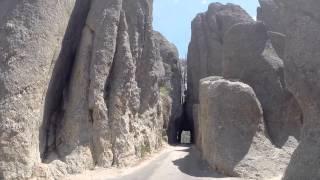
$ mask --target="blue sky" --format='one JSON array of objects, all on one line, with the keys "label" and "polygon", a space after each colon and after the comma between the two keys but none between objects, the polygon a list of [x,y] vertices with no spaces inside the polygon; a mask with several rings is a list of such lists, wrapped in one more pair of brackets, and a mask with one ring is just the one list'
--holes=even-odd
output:
[{"label": "blue sky", "polygon": [[154,0],[154,15],[153,23],[154,29],[160,32],[170,41],[176,45],[179,50],[180,57],[184,58],[187,54],[187,49],[191,36],[191,21],[198,13],[206,11],[209,3],[214,2],[227,3],[231,3],[238,4],[248,12],[251,16],[256,17],[256,10],[258,6],[258,0]]}]

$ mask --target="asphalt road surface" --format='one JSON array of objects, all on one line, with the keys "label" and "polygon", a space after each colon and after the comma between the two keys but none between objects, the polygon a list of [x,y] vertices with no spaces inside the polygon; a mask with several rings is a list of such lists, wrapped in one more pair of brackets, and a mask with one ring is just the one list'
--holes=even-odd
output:
[{"label": "asphalt road surface", "polygon": [[142,167],[140,167],[134,171],[129,174],[112,178],[108,178],[105,180],[204,180],[202,179],[208,180],[217,179],[221,180],[225,180],[238,179],[236,178],[225,178],[221,175],[211,170],[205,162],[201,160],[199,153],[194,147],[190,146],[176,146],[174,147],[170,147],[170,150],[160,155]]}]

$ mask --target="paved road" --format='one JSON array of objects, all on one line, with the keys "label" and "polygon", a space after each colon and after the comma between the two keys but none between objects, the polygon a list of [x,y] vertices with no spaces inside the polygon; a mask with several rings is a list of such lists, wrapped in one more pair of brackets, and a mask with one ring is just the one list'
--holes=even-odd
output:
[{"label": "paved road", "polygon": [[209,169],[207,165],[202,161],[198,152],[194,147],[182,146],[177,146],[175,147],[171,147],[170,151],[164,153],[148,163],[144,166],[139,168],[130,174],[114,178],[110,178],[106,180],[204,180],[202,179],[210,180],[214,179],[225,180],[230,180],[233,178],[225,178]]}]

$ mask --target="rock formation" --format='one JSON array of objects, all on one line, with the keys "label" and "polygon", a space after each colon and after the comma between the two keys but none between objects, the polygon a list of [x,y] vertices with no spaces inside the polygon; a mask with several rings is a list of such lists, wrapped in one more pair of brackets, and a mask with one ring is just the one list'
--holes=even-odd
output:
[{"label": "rock formation", "polygon": [[234,167],[238,164],[247,153],[251,145],[253,138],[259,129],[260,132],[263,119],[260,103],[251,87],[239,82],[233,82],[217,77],[209,77],[201,80],[199,96],[200,100],[199,109],[199,127],[202,131],[200,132],[201,136],[201,147],[204,158],[221,172],[224,172],[230,175],[234,175],[233,172]]},{"label": "rock formation", "polygon": [[260,6],[257,10],[257,20],[263,22],[267,28],[269,37],[271,41],[273,47],[276,51],[278,56],[282,59],[284,58],[285,38],[286,38],[284,25],[281,21],[280,7],[279,6],[274,0],[259,0]]},{"label": "rock formation", "polygon": [[268,35],[270,39],[270,41],[275,51],[279,58],[283,59],[284,58],[285,48],[285,42],[286,36],[284,34],[276,32],[270,31],[268,31]]},{"label": "rock formation", "polygon": [[[58,1],[17,1],[5,0],[0,2],[0,135],[1,139],[0,150],[0,179],[25,179],[41,177],[45,179],[62,176],[68,173],[76,173],[96,167],[125,166],[130,164],[161,146],[166,123],[175,121],[179,115],[171,112],[181,110],[181,73],[176,49],[152,31],[152,0],[129,1],[121,0],[99,1],[78,0]],[[165,105],[172,106],[170,111],[166,111],[161,96],[161,88],[165,88],[170,101]]]},{"label": "rock formation", "polygon": [[[194,121],[195,127],[196,144],[200,149],[204,158],[211,166],[228,175],[254,179],[269,178],[281,175],[284,171],[293,151],[297,146],[297,141],[292,136],[299,140],[304,117],[300,105],[292,93],[288,90],[284,75],[285,67],[282,60],[285,56],[285,34],[284,25],[274,20],[280,17],[280,6],[271,0],[260,0],[261,6],[258,12],[259,18],[263,23],[250,20],[240,22],[233,24],[223,32],[223,36],[219,36],[221,42],[219,48],[224,51],[217,54],[215,46],[200,48],[199,42],[205,42],[212,37],[206,33],[198,33],[199,29],[210,26],[210,21],[193,21],[193,32],[188,55],[188,96],[187,101],[189,106],[187,109]],[[240,82],[247,83],[257,103],[262,112],[263,118],[256,117],[257,124],[245,121],[241,123],[244,127],[237,125],[234,121],[248,120],[253,119],[250,113],[257,112],[253,110],[249,113],[243,110],[252,104],[246,102],[237,91],[246,92],[240,88],[232,88],[236,84],[240,86]],[[206,51],[215,52],[218,57],[220,64],[214,68],[209,65],[210,61],[202,61],[201,57]],[[212,75],[221,75],[224,77],[203,78],[200,82],[198,78],[209,76],[209,70],[215,71],[218,66],[220,71]],[[272,9],[276,12],[269,16],[268,8]],[[241,82],[228,81],[223,79],[235,79]],[[210,28],[208,32],[215,33],[215,29]],[[198,22],[202,26],[196,26],[194,22]],[[200,93],[196,86],[200,83]],[[251,128],[253,124],[260,128]],[[215,55],[210,60],[217,59]],[[208,8],[218,6],[214,4]],[[216,8],[213,12],[220,12]],[[280,168],[276,170],[273,165]],[[227,99],[232,97],[233,101]],[[232,11],[225,14],[232,14]],[[198,27],[197,32],[194,27]],[[197,52],[199,56],[195,56]],[[236,138],[244,138],[240,140]]]},{"label": "rock formation", "polygon": [[[253,21],[251,17],[239,6],[231,4],[223,5],[219,3],[213,3],[209,5],[207,12],[198,14],[192,22],[192,34],[191,41],[189,45],[188,58],[187,60],[188,64],[188,73],[187,110],[187,117],[190,122],[197,113],[192,111],[196,109],[196,107],[199,102],[199,80],[202,78],[213,75],[218,76],[222,74],[223,46],[223,40],[225,32],[233,25],[237,23],[244,22]],[[197,122],[195,119],[195,131],[198,131]]]},{"label": "rock formation", "polygon": [[265,136],[265,132],[263,118],[263,112],[259,101],[251,87],[241,82],[226,80],[220,77],[208,77],[200,80],[200,85],[199,126],[201,130],[201,140],[200,144],[203,158],[207,160],[211,166],[221,172],[230,176],[240,176],[246,179],[258,179],[275,177],[282,173],[286,166],[291,156],[292,148],[287,148],[287,151],[275,148]]},{"label": "rock formation", "polygon": [[296,0],[292,1],[286,0],[276,0],[277,4],[281,7],[281,20],[286,28],[286,43],[284,63],[285,63],[285,77],[288,87],[297,99],[302,108],[304,119],[304,124],[301,142],[296,150],[288,167],[284,179],[287,180],[309,179],[313,180],[320,178],[319,168],[320,148],[320,125],[319,121],[320,113],[319,94],[320,96],[319,70],[320,66],[319,61],[320,56],[319,52],[320,46],[320,20],[320,14],[319,10],[320,6],[320,1],[314,0],[310,1]]},{"label": "rock formation", "polygon": [[[211,3],[207,12],[198,14],[192,23],[192,37],[189,45],[188,60],[182,67],[176,47],[152,29],[152,0],[93,0],[35,1],[1,0],[0,5],[0,179],[57,179],[68,174],[78,173],[98,167],[127,166],[135,163],[146,155],[161,147],[164,140],[173,143],[179,142],[182,131],[186,130],[183,142],[194,141],[209,165],[224,174],[249,179],[269,179],[284,174],[284,180],[319,179],[320,139],[320,79],[320,50],[320,0],[259,0],[257,23],[239,6],[229,4]],[[183,98],[186,85],[188,89],[186,99]],[[301,141],[297,149],[296,139]],[[188,75],[187,86],[184,80]]]},{"label": "rock formation", "polygon": [[[50,111],[57,108],[61,100],[62,93],[68,79],[70,67],[72,66],[72,60],[77,48],[77,42],[80,37],[82,27],[83,27],[88,9],[89,1],[80,1],[70,0],[57,3],[53,1],[17,1],[5,0],[0,2],[0,95],[0,135],[1,139],[0,150],[0,179],[29,179],[33,174],[33,170],[40,161],[40,153],[46,143],[40,145],[39,140],[40,136],[49,141],[49,137],[38,131],[41,123],[45,121],[46,111]],[[56,113],[54,116],[52,113],[51,120],[61,115]],[[50,94],[51,98],[45,98],[46,94]],[[45,108],[46,104],[50,107]],[[44,126],[42,129],[48,128]]]},{"label": "rock formation", "polygon": [[161,98],[163,102],[164,107],[168,107],[168,112],[163,114],[169,116],[164,118],[165,123],[165,128],[167,131],[168,139],[169,143],[177,143],[177,130],[181,122],[182,108],[182,93],[183,89],[182,68],[181,66],[177,48],[163,37],[159,32],[154,32],[154,37],[156,44],[158,50],[159,48],[160,56],[160,60],[163,64],[164,70],[164,74],[160,78],[159,86]]},{"label": "rock formation", "polygon": [[224,40],[224,46],[223,75],[225,78],[238,79],[250,85],[254,90],[261,103],[267,130],[270,137],[273,143],[280,147],[285,144],[289,136],[294,135],[298,140],[300,135],[300,129],[302,121],[299,106],[292,98],[291,93],[286,89],[286,85],[284,81],[283,62],[278,56],[274,48],[268,35],[266,27],[261,22],[253,22],[251,23],[241,23],[233,26],[226,34]]},{"label": "rock formation", "polygon": [[260,7],[258,7],[257,14],[257,20],[262,21],[265,23],[268,28],[269,31],[272,31],[280,33],[285,34],[285,27],[283,23],[281,22],[280,13],[280,7],[276,4],[274,0],[259,0]]}]

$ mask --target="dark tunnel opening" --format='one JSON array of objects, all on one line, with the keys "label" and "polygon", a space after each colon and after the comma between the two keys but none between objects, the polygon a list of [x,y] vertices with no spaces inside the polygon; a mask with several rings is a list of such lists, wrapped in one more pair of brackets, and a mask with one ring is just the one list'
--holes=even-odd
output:
[{"label": "dark tunnel opening", "polygon": [[169,143],[172,144],[193,144],[194,142],[194,123],[192,118],[188,117],[187,112],[187,102],[184,102],[182,108],[182,113],[179,119],[177,120],[176,121],[175,128],[174,126],[173,140],[170,141],[170,137],[169,139]]}]

